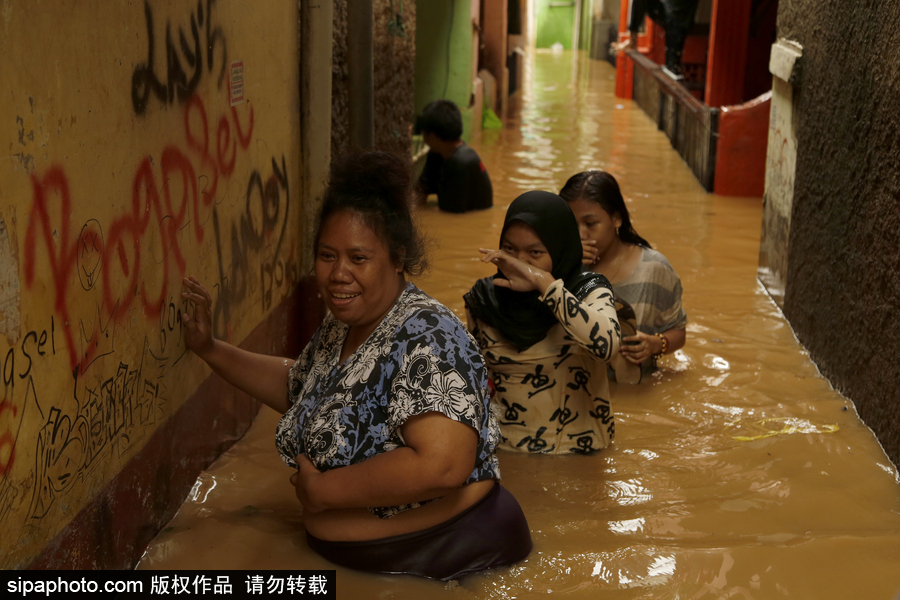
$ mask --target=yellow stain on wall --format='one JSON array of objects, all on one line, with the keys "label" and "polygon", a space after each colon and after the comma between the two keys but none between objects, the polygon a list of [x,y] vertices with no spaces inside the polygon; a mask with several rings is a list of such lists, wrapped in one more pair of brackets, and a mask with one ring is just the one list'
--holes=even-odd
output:
[{"label": "yellow stain on wall", "polygon": [[180,407],[209,373],[185,348],[181,323],[181,278],[193,274],[211,289],[216,334],[238,344],[291,290],[300,277],[301,221],[297,4],[288,2],[177,1],[48,3],[29,0],[4,0],[0,105],[0,147],[5,149],[0,168],[0,368],[4,385],[0,409],[0,569],[26,565],[124,466],[159,426]]}]

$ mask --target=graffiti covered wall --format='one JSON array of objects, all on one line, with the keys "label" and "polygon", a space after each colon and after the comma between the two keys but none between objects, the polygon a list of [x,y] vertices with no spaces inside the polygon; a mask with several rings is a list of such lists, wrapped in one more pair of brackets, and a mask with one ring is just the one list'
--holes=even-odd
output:
[{"label": "graffiti covered wall", "polygon": [[180,279],[191,274],[207,285],[214,299],[213,316],[216,336],[239,343],[293,289],[308,265],[300,264],[301,228],[297,3],[268,1],[249,4],[225,0],[58,3],[6,0],[0,13],[0,81],[0,142],[5,148],[0,169],[0,354],[4,394],[0,400],[0,568],[23,566],[78,513],[200,385],[210,372],[184,348]]}]

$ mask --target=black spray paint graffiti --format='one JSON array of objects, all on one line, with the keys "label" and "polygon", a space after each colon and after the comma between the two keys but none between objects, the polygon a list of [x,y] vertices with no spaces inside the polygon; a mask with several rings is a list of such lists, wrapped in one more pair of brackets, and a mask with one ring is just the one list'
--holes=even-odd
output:
[{"label": "black spray paint graffiti", "polygon": [[86,357],[86,362],[73,368],[73,376],[77,376],[80,369],[84,373],[96,362],[100,359],[116,353],[116,339],[120,324],[116,317],[119,313],[120,302],[118,300],[113,309],[105,316],[102,307],[97,304],[94,315],[78,317],[77,340],[80,355]]},{"label": "black spray paint graffiti", "polygon": [[[6,400],[0,402],[0,433],[0,479],[0,524],[10,515],[13,504],[20,496],[24,497],[27,492],[23,486],[14,484],[8,475],[12,468],[16,458],[16,443],[22,430],[25,414],[32,407],[41,410],[37,405],[34,387],[33,377],[29,377],[26,383],[26,390],[23,403],[17,406]],[[2,418],[6,412],[7,419]]]},{"label": "black spray paint graffiti", "polygon": [[[43,518],[60,495],[68,491],[76,481],[86,479],[95,465],[104,464],[102,457],[111,453],[120,459],[158,422],[165,418],[164,391],[158,375],[166,368],[166,361],[147,366],[143,360],[154,360],[146,341],[140,364],[135,369],[124,363],[119,364],[114,376],[80,385],[76,371],[74,381],[74,397],[78,408],[73,414],[56,405],[50,406],[45,413],[35,399],[33,404],[38,407],[43,424],[37,436],[35,452],[35,481],[28,515],[34,519]],[[33,392],[33,384],[28,388]]]},{"label": "black spray paint graffiti", "polygon": [[[154,352],[154,356],[159,360],[163,360],[170,348],[169,344],[174,343],[177,348],[179,342],[183,337],[183,330],[184,326],[182,318],[187,301],[182,298],[177,305],[175,299],[171,296],[168,302],[164,308],[160,313],[159,318],[157,340],[159,344],[159,348],[158,353]],[[177,363],[187,350],[182,344],[182,351],[175,360],[173,364]]]},{"label": "black spray paint graffiti", "polygon": [[[35,375],[47,369],[47,363],[56,353],[55,324],[51,316],[49,328],[30,331],[24,335],[20,344],[9,349],[0,364],[0,370],[3,374],[4,387],[2,399],[0,399],[0,524],[9,516],[13,503],[20,497],[24,497],[27,493],[23,486],[13,482],[10,476],[17,460],[17,448],[26,414],[41,409],[37,406],[34,382]],[[21,399],[15,400],[16,394]]]},{"label": "black spray paint graffiti", "polygon": [[77,267],[80,283],[85,291],[91,290],[97,282],[101,273],[102,259],[104,248],[103,234],[101,224],[95,219],[91,219],[84,224],[78,239],[77,258]]},{"label": "black spray paint graffiti", "polygon": [[[22,340],[18,362],[14,350],[2,368],[8,387],[27,377],[26,404],[35,407],[35,416],[42,424],[35,443],[34,480],[28,514],[31,519],[40,519],[47,515],[57,500],[68,492],[79,481],[87,481],[95,467],[107,463],[106,456],[124,457],[139,440],[166,416],[166,396],[163,375],[184,356],[182,316],[186,302],[169,295],[158,318],[159,330],[153,344],[145,337],[139,365],[135,369],[120,361],[114,375],[93,375],[87,380],[79,369],[73,369],[75,410],[71,409],[71,400],[41,408],[36,398],[32,357],[56,354],[55,323],[52,317],[48,330],[29,333]],[[266,180],[257,169],[251,173],[246,189],[244,210],[230,226],[231,258],[229,267],[223,255],[221,224],[216,209],[212,213],[219,264],[219,296],[214,309],[214,326],[220,335],[230,321],[231,306],[260,291],[264,310],[270,308],[277,289],[290,289],[299,278],[299,269],[292,259],[281,256],[287,232],[290,200],[286,161],[283,155],[280,164],[273,158],[271,162],[272,172]],[[116,320],[110,317],[104,318],[98,306],[95,322],[80,322],[81,342],[103,339],[105,343],[96,357],[115,354]],[[98,224],[90,222],[84,227],[93,234],[86,237],[80,251],[86,267],[82,276],[94,271],[94,241],[102,245],[102,232]],[[15,497],[26,492],[0,480],[0,518],[7,514]],[[94,287],[82,281],[84,289]]]},{"label": "black spray paint graffiti", "polygon": [[[91,383],[81,382],[78,369],[73,370],[75,411],[54,405],[42,410],[35,396],[31,402],[38,409],[43,425],[37,436],[35,452],[35,480],[28,514],[31,519],[42,519],[59,498],[71,489],[75,482],[87,480],[95,466],[107,462],[102,458],[111,454],[120,458],[165,416],[166,395],[162,375],[184,356],[184,346],[174,341],[183,339],[181,316],[186,304],[169,296],[159,317],[158,350],[145,337],[141,363],[135,368],[120,362],[114,375],[105,377],[95,375]],[[264,310],[272,306],[275,289],[290,289],[299,278],[298,268],[293,260],[280,257],[287,231],[290,200],[286,161],[282,155],[281,164],[272,158],[272,173],[266,180],[257,169],[248,180],[243,214],[231,225],[231,265],[227,268],[223,254],[221,228],[217,211],[212,213],[220,275],[218,300],[214,308],[214,326],[219,336],[230,321],[232,306],[261,289]],[[23,356],[35,345],[37,351],[55,350],[53,321],[49,332],[27,335],[23,343]],[[111,320],[99,326],[100,333],[111,338],[109,350],[103,356],[114,353],[115,321]],[[18,378],[29,376],[29,397],[35,395],[30,365],[9,369]],[[10,507],[2,502],[4,495],[10,502],[13,496],[0,487],[0,515]],[[255,257],[259,260],[259,270],[250,267]]]},{"label": "black spray paint graffiti", "polygon": [[[133,107],[136,114],[143,115],[147,108],[151,93],[166,105],[173,104],[176,100],[183,105],[193,94],[199,85],[204,69],[204,48],[207,70],[212,74],[216,48],[220,47],[221,61],[217,82],[220,90],[226,73],[227,59],[227,47],[223,30],[218,25],[213,29],[211,11],[215,0],[206,0],[205,12],[202,0],[198,0],[196,10],[190,17],[190,30],[192,45],[188,40],[182,27],[178,29],[179,45],[184,62],[192,72],[189,77],[182,66],[182,62],[174,41],[170,22],[166,23],[166,79],[164,83],[156,74],[154,68],[155,41],[152,8],[144,1],[148,40],[147,62],[138,65],[133,72],[131,91]],[[201,28],[204,33],[201,37]]]},{"label": "black spray paint graffiti", "polygon": [[[232,223],[230,235],[231,243],[231,266],[227,269],[223,253],[222,233],[217,210],[213,212],[213,223],[219,267],[218,299],[213,310],[213,332],[220,337],[227,337],[227,326],[231,321],[231,306],[249,296],[255,291],[257,276],[262,289],[264,310],[271,306],[273,287],[297,281],[297,268],[291,260],[287,263],[279,258],[287,229],[290,199],[285,158],[282,156],[280,168],[274,157],[272,161],[272,174],[264,183],[261,175],[257,169],[250,176],[245,197],[245,209],[238,223]],[[251,269],[251,254],[261,254],[259,271]]]},{"label": "black spray paint graffiti", "polygon": [[35,363],[40,357],[56,355],[56,345],[55,320],[51,315],[49,328],[39,331],[33,330],[26,333],[17,347],[10,347],[5,356],[0,361],[0,370],[2,374],[4,386],[4,398],[8,399],[12,397],[16,383],[27,378],[31,375]]}]

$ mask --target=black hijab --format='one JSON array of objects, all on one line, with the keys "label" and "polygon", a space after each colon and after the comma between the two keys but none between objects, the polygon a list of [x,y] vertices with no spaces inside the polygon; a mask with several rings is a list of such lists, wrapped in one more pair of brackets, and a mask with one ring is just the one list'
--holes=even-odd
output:
[{"label": "black hijab", "polygon": [[[602,275],[585,270],[582,260],[583,252],[576,218],[567,203],[556,194],[543,191],[529,191],[516,198],[508,209],[501,234],[501,240],[511,222],[520,221],[532,227],[548,251],[552,260],[552,277],[563,280],[565,288],[581,300],[599,286],[611,287],[608,280]],[[524,350],[543,339],[550,328],[558,322],[552,310],[539,299],[539,291],[519,292],[494,285],[493,279],[506,277],[499,270],[496,275],[479,280],[464,297],[466,305],[476,318],[496,328],[520,351]]]}]

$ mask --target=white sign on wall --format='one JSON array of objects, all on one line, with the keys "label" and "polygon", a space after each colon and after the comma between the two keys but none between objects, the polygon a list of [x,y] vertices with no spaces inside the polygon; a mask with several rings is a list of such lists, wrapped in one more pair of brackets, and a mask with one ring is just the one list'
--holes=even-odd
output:
[{"label": "white sign on wall", "polygon": [[232,61],[230,67],[230,105],[234,106],[244,101],[244,84],[243,61]]}]

